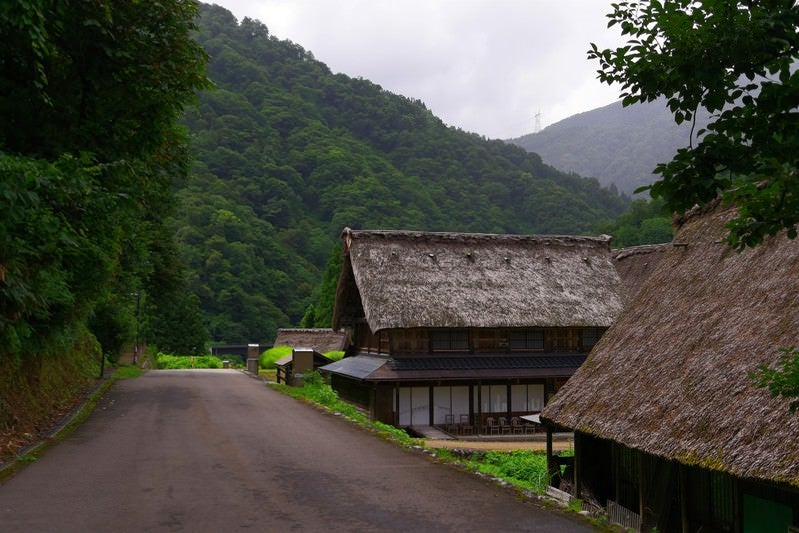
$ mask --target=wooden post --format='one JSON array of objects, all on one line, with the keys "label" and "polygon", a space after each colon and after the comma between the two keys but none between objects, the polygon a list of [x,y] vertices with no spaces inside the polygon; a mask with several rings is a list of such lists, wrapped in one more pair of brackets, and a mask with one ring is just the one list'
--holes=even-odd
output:
[{"label": "wooden post", "polygon": [[678,464],[680,509],[681,517],[681,528],[684,533],[689,533],[688,507],[687,484],[687,478],[686,467],[681,463]]},{"label": "wooden post", "polygon": [[574,444],[573,471],[573,482],[574,486],[573,491],[573,495],[575,498],[579,498],[581,493],[580,488],[581,464],[582,438],[581,434],[576,430],[574,433],[574,439],[573,446]]},{"label": "wooden post", "polygon": [[643,528],[645,520],[645,513],[644,508],[645,504],[644,487],[645,483],[644,466],[643,453],[637,450],[635,452],[637,456],[638,469],[639,509],[640,524],[639,529]]},{"label": "wooden post", "polygon": [[558,473],[560,468],[553,455],[553,445],[552,432],[551,428],[547,424],[546,429],[546,448],[547,470],[548,477],[547,486],[551,485],[553,477],[557,471]]}]

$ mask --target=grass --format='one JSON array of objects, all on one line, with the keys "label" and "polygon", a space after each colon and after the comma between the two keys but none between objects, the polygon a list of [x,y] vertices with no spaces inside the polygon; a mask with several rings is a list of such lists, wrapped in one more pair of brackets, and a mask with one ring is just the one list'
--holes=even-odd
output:
[{"label": "grass", "polygon": [[144,370],[134,365],[120,364],[117,368],[113,375],[113,379],[127,379],[136,378],[140,376],[144,373]]}]

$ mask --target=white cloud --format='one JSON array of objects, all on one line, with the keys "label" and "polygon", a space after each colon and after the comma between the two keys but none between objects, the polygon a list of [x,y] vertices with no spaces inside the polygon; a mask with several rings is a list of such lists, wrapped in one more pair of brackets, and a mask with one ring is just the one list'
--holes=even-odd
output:
[{"label": "white cloud", "polygon": [[263,21],[274,36],[296,42],[336,72],[367,79],[393,92],[421,100],[446,123],[493,138],[510,138],[534,131],[534,115],[540,111],[543,126],[616,100],[619,92],[596,81],[596,65],[585,58],[590,41],[603,46],[615,46],[621,40],[616,32],[606,29],[610,3],[591,0],[336,0],[215,0],[240,19],[246,16]]}]

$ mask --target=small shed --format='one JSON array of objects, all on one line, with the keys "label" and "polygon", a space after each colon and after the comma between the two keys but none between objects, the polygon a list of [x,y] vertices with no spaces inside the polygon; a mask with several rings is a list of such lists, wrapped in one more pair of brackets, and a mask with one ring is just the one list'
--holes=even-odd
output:
[{"label": "small shed", "polygon": [[290,355],[284,357],[275,362],[275,366],[277,370],[276,381],[296,386],[301,386],[305,374],[318,368],[332,363],[333,361],[311,348],[295,348]]}]

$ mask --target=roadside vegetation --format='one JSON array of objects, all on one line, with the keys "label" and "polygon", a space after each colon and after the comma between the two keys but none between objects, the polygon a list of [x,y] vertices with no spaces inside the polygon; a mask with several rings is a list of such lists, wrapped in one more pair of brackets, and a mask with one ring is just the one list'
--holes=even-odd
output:
[{"label": "roadside vegetation", "polygon": [[[193,356],[174,355],[170,354],[158,353],[155,358],[157,369],[220,369],[224,367],[223,359],[213,355]],[[237,360],[232,359],[228,361],[230,367],[240,366]]]}]

